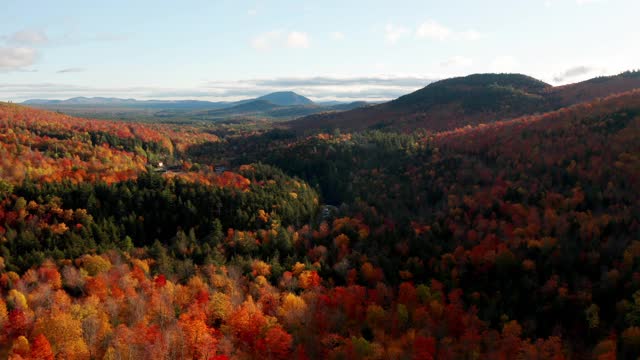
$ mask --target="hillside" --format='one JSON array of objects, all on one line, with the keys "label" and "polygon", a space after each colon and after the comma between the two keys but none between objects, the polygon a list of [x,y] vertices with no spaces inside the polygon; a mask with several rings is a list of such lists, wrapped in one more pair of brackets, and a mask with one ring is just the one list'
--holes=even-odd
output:
[{"label": "hillside", "polygon": [[351,130],[375,129],[406,130],[421,128],[433,131],[451,130],[469,125],[505,120],[528,114],[540,113],[614,94],[640,88],[640,77],[635,73],[626,73],[615,76],[600,78],[561,87],[555,87],[530,77],[518,74],[478,74],[435,82],[418,91],[401,97],[393,101],[375,106],[334,114],[319,114],[291,121],[287,125],[298,132],[313,129],[333,129],[337,128]]},{"label": "hillside", "polygon": [[0,163],[0,179],[18,184],[27,179],[43,182],[59,181],[63,179],[73,182],[104,182],[109,183],[134,178],[148,166],[161,161],[172,161],[191,146],[202,143],[219,141],[217,136],[202,132],[197,134],[195,129],[187,126],[177,128],[165,125],[124,124],[120,122],[83,119],[13,104],[0,103],[0,145],[4,151]]},{"label": "hillside", "polygon": [[630,71],[614,76],[609,76],[599,77],[577,83],[553,88],[549,93],[560,98],[560,102],[565,105],[570,105],[591,100],[595,98],[604,97],[614,93],[629,91],[635,89],[640,88],[640,71]]},{"label": "hillside", "polygon": [[231,107],[207,112],[207,114],[215,116],[243,115],[257,113],[272,110],[279,107],[279,106],[268,101],[264,100],[251,100]]},{"label": "hillside", "polygon": [[[420,283],[421,279],[431,279],[430,289],[444,287],[455,300],[465,304],[492,330],[479,330],[482,343],[511,330],[523,338],[538,339],[528,346],[518,340],[513,352],[553,347],[544,341],[556,341],[557,349],[566,348],[571,358],[589,358],[593,354],[617,352],[619,358],[634,358],[639,350],[633,343],[640,320],[637,316],[640,285],[637,279],[640,262],[640,245],[636,237],[640,222],[640,176],[640,89],[538,115],[468,127],[431,135],[421,131],[405,134],[376,131],[350,133],[318,134],[295,138],[280,132],[229,143],[236,153],[246,154],[239,162],[249,159],[277,166],[290,175],[299,176],[320,190],[324,202],[358,214],[355,219],[336,222],[352,231],[348,239],[354,260],[362,266],[379,266],[387,283]],[[440,337],[437,349],[456,349],[450,358],[463,358],[464,345],[453,345]],[[412,324],[421,323],[419,305],[410,311]],[[467,325],[459,324],[457,339],[466,339]],[[363,224],[367,226],[366,237],[358,236]],[[615,341],[609,337],[612,333],[621,334]],[[427,319],[434,319],[427,305]],[[601,350],[607,346],[618,346],[612,350]]]},{"label": "hillside", "polygon": [[[313,208],[310,201],[314,195],[311,189],[293,185],[293,179],[286,178],[276,170],[262,167],[215,171],[213,164],[194,167],[186,158],[188,148],[201,144],[221,142],[217,136],[190,126],[155,125],[83,119],[13,104],[0,103],[0,215],[0,238],[14,230],[21,234],[34,223],[23,223],[24,218],[8,215],[5,206],[17,200],[9,196],[12,192],[42,205],[45,198],[56,203],[54,207],[65,206],[74,209],[86,208],[92,217],[86,218],[85,226],[91,223],[96,227],[90,232],[103,232],[105,221],[123,231],[128,218],[117,215],[118,223],[113,223],[114,212],[123,213],[139,212],[146,220],[143,224],[133,224],[128,230],[135,244],[151,243],[156,237],[168,241],[175,236],[177,229],[195,221],[210,222],[211,218],[198,220],[192,212],[190,220],[183,218],[179,221],[170,210],[165,216],[157,213],[159,201],[174,201],[163,197],[178,186],[186,193],[181,195],[185,200],[198,192],[207,194],[208,199],[202,194],[186,203],[179,201],[171,206],[203,207],[198,211],[204,218],[216,203],[234,207],[245,203],[245,210],[253,214],[259,210],[246,207],[260,206],[267,207],[270,201],[288,201],[287,207],[306,206],[305,214]],[[56,257],[90,251],[92,246],[99,246],[102,250],[123,245],[105,237],[88,241],[68,242],[80,236],[90,236],[83,229],[72,228],[70,220],[48,216],[44,221],[68,229],[57,234],[45,234],[41,236],[60,235],[55,242],[32,244],[27,248],[17,240],[0,248],[3,266],[15,270],[25,270],[36,263],[38,256]],[[217,218],[226,227],[246,227],[255,217],[234,213],[217,214]],[[254,183],[240,173],[254,177],[260,175],[264,181],[273,180],[274,188],[269,191],[269,197],[265,197],[263,185]],[[295,220],[284,211],[281,218],[286,224]],[[132,198],[132,189],[137,189],[147,197]],[[93,219],[102,219],[99,225],[92,223]],[[296,199],[291,198],[291,191],[296,191]],[[116,237],[123,239],[127,234]]]}]

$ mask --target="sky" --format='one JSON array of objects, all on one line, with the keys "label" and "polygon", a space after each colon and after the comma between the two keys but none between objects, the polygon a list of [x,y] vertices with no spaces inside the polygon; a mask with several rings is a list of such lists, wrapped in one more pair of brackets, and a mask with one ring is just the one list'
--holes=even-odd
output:
[{"label": "sky", "polygon": [[230,101],[258,96],[275,91],[292,90],[318,101],[388,100],[421,88],[435,80],[475,73],[498,72],[525,73],[554,85],[564,84],[640,68],[640,28],[637,17],[640,12],[640,0],[456,0],[442,1],[420,0],[325,0],[321,1],[301,0],[120,0],[98,1],[74,0],[1,0],[0,13],[0,101],[21,101],[34,98],[63,99],[78,96],[101,96],[144,99],[188,99]]}]

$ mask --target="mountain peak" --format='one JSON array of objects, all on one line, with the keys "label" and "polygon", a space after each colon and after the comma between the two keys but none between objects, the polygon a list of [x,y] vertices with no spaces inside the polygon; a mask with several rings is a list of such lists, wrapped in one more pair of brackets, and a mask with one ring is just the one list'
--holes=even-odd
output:
[{"label": "mountain peak", "polygon": [[532,102],[538,102],[537,97],[552,86],[544,82],[529,76],[521,74],[503,74],[488,73],[486,74],[474,74],[462,77],[457,77],[434,82],[415,92],[401,97],[391,102],[392,106],[429,108],[438,105],[447,104],[453,102],[460,102],[466,110],[481,108],[485,110],[499,110],[506,102],[510,103],[517,99],[527,103]]},{"label": "mountain peak", "polygon": [[284,106],[301,105],[309,105],[313,104],[313,101],[292,91],[282,91],[268,94],[258,98],[255,100],[264,100],[276,105]]}]

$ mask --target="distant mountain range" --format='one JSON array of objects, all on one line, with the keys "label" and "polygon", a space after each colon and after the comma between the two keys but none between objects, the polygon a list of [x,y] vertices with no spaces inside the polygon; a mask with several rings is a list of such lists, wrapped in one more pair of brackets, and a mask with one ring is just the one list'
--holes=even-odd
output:
[{"label": "distant mountain range", "polygon": [[278,105],[266,100],[260,100],[265,97],[242,103],[231,107],[219,109],[195,112],[191,115],[202,119],[215,120],[221,120],[236,117],[242,117],[259,118],[261,117],[275,119],[291,119],[321,113],[331,113],[355,109],[361,107],[369,106],[369,103],[363,102],[342,103],[335,105],[321,105],[311,102],[311,103],[296,105]]},{"label": "distant mountain range", "polygon": [[353,130],[386,129],[409,131],[419,128],[435,131],[446,131],[470,125],[506,120],[521,116],[551,111],[575,104],[618,93],[640,88],[640,71],[623,73],[615,76],[600,77],[578,83],[556,87],[526,75],[518,74],[477,74],[434,82],[421,89],[386,103],[372,104],[364,102],[342,103],[315,103],[309,99],[294,92],[276,92],[256,98],[233,102],[215,102],[191,100],[142,100],[98,97],[91,98],[79,97],[66,100],[28,100],[22,104],[83,116],[128,119],[144,118],[171,121],[190,120],[194,121],[261,120],[284,121],[283,125],[298,132],[337,129]]},{"label": "distant mountain range", "polygon": [[32,99],[21,102],[25,105],[33,106],[50,109],[56,108],[77,107],[109,107],[159,109],[192,110],[195,109],[205,109],[220,108],[233,106],[239,102],[217,102],[193,100],[145,100],[99,97],[75,97],[70,99],[62,100]]},{"label": "distant mountain range", "polygon": [[182,107],[186,106],[193,107],[230,107],[254,100],[263,100],[279,106],[309,105],[315,102],[294,92],[276,92],[262,96],[258,98],[233,102],[218,102],[191,100],[138,100],[131,98],[126,99],[109,97],[76,97],[64,100],[30,99],[21,103],[25,105],[112,105],[116,106],[127,105],[137,105],[146,106],[150,105],[175,106]]},{"label": "distant mountain range", "polygon": [[438,81],[430,84],[422,89],[387,103],[347,111],[312,115],[291,121],[284,125],[298,131],[342,129],[349,130],[380,129],[409,130],[420,128],[435,131],[451,130],[469,125],[512,119],[524,115],[547,112],[575,104],[618,93],[640,88],[640,71],[635,71],[607,77],[600,77],[574,84],[556,87],[522,74],[478,74]]},{"label": "distant mountain range", "polygon": [[75,115],[88,115],[98,117],[137,116],[143,113],[147,116],[169,119],[173,118],[217,121],[232,118],[266,118],[275,120],[282,119],[287,120],[318,113],[344,111],[370,105],[369,103],[360,101],[348,103],[344,102],[335,102],[315,103],[306,97],[290,91],[271,93],[257,98],[231,102],[218,102],[191,100],[143,100],[102,97],[76,97],[64,100],[30,99],[21,104],[51,110],[55,110]]}]

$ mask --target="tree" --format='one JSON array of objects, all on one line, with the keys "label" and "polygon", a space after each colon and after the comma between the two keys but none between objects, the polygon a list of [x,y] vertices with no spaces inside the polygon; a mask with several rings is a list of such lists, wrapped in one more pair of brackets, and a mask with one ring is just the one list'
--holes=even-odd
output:
[{"label": "tree", "polygon": [[19,358],[27,356],[29,354],[30,346],[28,339],[24,336],[20,336],[14,340],[12,346],[11,351],[10,358]]},{"label": "tree", "polygon": [[190,358],[199,359],[208,359],[216,353],[216,348],[217,340],[214,335],[216,333],[205,324],[206,315],[204,313],[200,313],[199,310],[191,309],[189,313],[182,314],[179,321],[180,327],[184,336],[186,351],[186,356]]},{"label": "tree", "polygon": [[83,338],[83,333],[81,321],[75,319],[68,313],[55,310],[50,314],[42,317],[38,319],[35,325],[34,333],[45,335],[50,341],[51,345],[56,357],[61,357],[67,359],[87,359],[90,357],[89,350]]},{"label": "tree", "polygon": [[7,197],[12,193],[13,193],[14,187],[12,184],[2,179],[0,179],[0,200],[2,200]]},{"label": "tree", "polygon": [[250,349],[254,348],[256,342],[259,338],[261,332],[267,321],[262,313],[251,298],[249,298],[244,302],[227,318],[227,322],[234,336],[240,345]]},{"label": "tree", "polygon": [[264,338],[259,341],[256,347],[257,353],[262,356],[266,356],[267,359],[276,359],[281,360],[288,359],[291,352],[292,341],[292,336],[279,326],[272,327],[265,333]]},{"label": "tree", "polygon": [[46,337],[42,334],[38,334],[34,339],[31,345],[31,349],[29,354],[29,358],[35,360],[54,360],[54,354],[50,344]]}]

